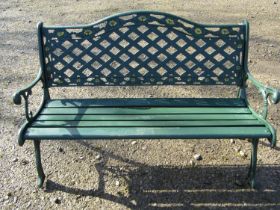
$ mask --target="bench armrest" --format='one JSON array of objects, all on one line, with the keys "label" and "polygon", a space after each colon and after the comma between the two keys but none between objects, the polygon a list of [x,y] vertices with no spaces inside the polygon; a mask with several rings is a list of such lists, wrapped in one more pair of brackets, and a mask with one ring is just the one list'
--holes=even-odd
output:
[{"label": "bench armrest", "polygon": [[274,88],[266,86],[254,78],[247,68],[246,69],[246,78],[244,79],[251,81],[252,83],[258,90],[261,94],[263,98],[264,102],[263,110],[261,114],[262,118],[266,119],[267,118],[268,110],[269,99],[273,104],[277,104],[280,100],[280,91]]},{"label": "bench armrest", "polygon": [[273,104],[277,104],[280,100],[280,91],[271,87],[266,86],[254,78],[249,71],[247,71],[246,78],[248,80],[252,82],[252,83],[258,90],[261,94],[263,98],[264,102],[263,110],[261,114],[264,119],[268,118],[267,117],[268,111],[269,98]]},{"label": "bench armrest", "polygon": [[265,99],[270,98],[272,103],[275,104],[277,104],[280,100],[280,90],[278,90],[274,88],[266,86],[257,80],[252,76],[250,72],[247,72],[247,79],[251,81],[255,86],[262,94],[264,98]]},{"label": "bench armrest", "polygon": [[[42,70],[40,69],[37,76],[30,84],[14,93],[13,98],[13,100],[14,104],[19,105],[22,103],[22,98],[24,98],[25,104],[25,113],[27,121],[30,121],[33,117],[33,115],[31,111],[29,111],[29,106],[28,99],[31,94],[32,96],[32,88],[40,81],[42,81]],[[45,95],[44,93],[43,100],[45,99]]]},{"label": "bench armrest", "polygon": [[247,68],[246,69],[246,75],[245,79],[251,81],[252,83],[258,90],[261,94],[263,98],[263,108],[261,113],[257,113],[249,104],[246,95],[245,98],[251,110],[259,120],[263,121],[272,134],[271,142],[271,146],[274,147],[276,146],[276,131],[270,123],[266,120],[268,113],[268,109],[269,99],[273,104],[277,104],[280,100],[280,91],[271,87],[266,86],[254,78]]}]

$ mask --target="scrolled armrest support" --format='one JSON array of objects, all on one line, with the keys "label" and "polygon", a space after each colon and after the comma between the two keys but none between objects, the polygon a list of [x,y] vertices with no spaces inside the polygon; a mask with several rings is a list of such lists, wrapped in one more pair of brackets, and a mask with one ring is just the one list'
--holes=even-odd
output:
[{"label": "scrolled armrest support", "polygon": [[[280,94],[279,90],[264,85],[253,77],[250,73],[248,69],[246,68],[245,82],[243,88],[240,89],[239,94],[240,97],[245,99],[247,102],[249,106],[249,108],[252,112],[259,120],[263,122],[270,131],[272,135],[268,140],[270,141],[271,145],[272,148],[276,146],[276,139],[277,141],[276,131],[274,127],[266,120],[268,113],[269,98],[273,104],[277,104],[280,100]],[[261,113],[257,113],[249,104],[246,94],[246,82],[247,80],[252,82],[252,83],[258,90],[261,94],[263,98],[263,108]]]},{"label": "scrolled armrest support", "polygon": [[258,89],[267,97],[271,97],[270,98],[273,104],[277,104],[280,100],[280,91],[271,87],[268,87],[264,85],[261,82],[257,81],[248,71],[247,75],[247,79],[251,81],[257,88]]},{"label": "scrolled armrest support", "polygon": [[33,114],[29,109],[28,97],[32,95],[32,88],[40,81],[42,81],[42,70],[40,69],[38,74],[37,76],[29,85],[22,89],[16,92],[13,96],[13,100],[14,104],[19,105],[22,103],[22,98],[24,99],[25,103],[25,113],[27,121],[29,121],[33,118]]},{"label": "scrolled armrest support", "polygon": [[277,104],[280,100],[280,91],[271,87],[266,86],[264,85],[253,77],[248,71],[247,73],[247,77],[246,79],[252,82],[252,83],[260,92],[263,98],[264,102],[263,110],[262,112],[262,116],[265,120],[267,118],[268,110],[269,99],[273,104]]},{"label": "scrolled armrest support", "polygon": [[269,95],[271,95],[271,99],[272,103],[276,104],[280,102],[280,90],[277,90],[273,89],[272,93]]}]

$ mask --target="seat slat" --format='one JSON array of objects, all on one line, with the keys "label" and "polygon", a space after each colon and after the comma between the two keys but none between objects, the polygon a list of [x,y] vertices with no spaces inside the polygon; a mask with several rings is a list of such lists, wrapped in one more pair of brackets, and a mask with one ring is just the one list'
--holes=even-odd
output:
[{"label": "seat slat", "polygon": [[135,121],[142,120],[148,120],[146,121],[153,120],[252,120],[257,119],[251,114],[172,114],[150,115],[121,115],[117,114],[113,115],[62,115],[56,114],[58,115],[39,115],[37,119],[38,120],[64,121],[72,120],[77,121],[92,121],[109,120],[118,121],[122,120],[124,121],[131,120]]},{"label": "seat slat", "polygon": [[203,121],[35,121],[32,125],[32,127],[158,127],[156,126],[163,127],[214,127],[225,126],[230,127],[246,125],[247,126],[255,126],[262,125],[261,121],[255,120],[229,120],[227,121],[223,120],[219,120],[211,121],[205,120]]},{"label": "seat slat", "polygon": [[170,128],[146,127],[117,127],[78,128],[38,128],[32,127],[28,128],[25,134],[25,138],[32,139],[100,139],[104,138],[108,139],[129,138],[196,138],[240,138],[269,138],[272,134],[264,127],[233,127],[229,129],[228,127],[195,127],[197,128],[189,127],[174,127]]},{"label": "seat slat", "polygon": [[93,99],[71,100],[66,99],[62,100],[53,100],[47,103],[46,106],[27,130],[26,134],[26,138],[33,139],[94,139],[103,138],[107,139],[122,138],[257,138],[265,138],[270,136],[271,134],[262,122],[258,120],[244,104],[242,100],[230,99],[143,99]]},{"label": "seat slat", "polygon": [[128,108],[124,107],[120,108],[102,108],[98,107],[92,108],[70,108],[66,107],[68,108],[45,108],[42,112],[41,114],[77,114],[81,115],[94,114],[99,114],[97,115],[104,114],[121,114],[125,115],[126,114],[133,115],[138,114],[136,115],[157,114],[192,114],[194,113],[198,114],[211,113],[217,114],[234,113],[242,114],[251,113],[249,109],[247,108],[228,108],[218,107],[220,108],[206,107],[201,108],[193,107],[159,107],[153,108],[147,107],[132,107]]},{"label": "seat slat", "polygon": [[87,107],[134,107],[136,106],[141,107],[145,106],[154,107],[213,107],[246,107],[246,104],[244,100],[239,98],[132,98],[126,98],[122,99],[116,98],[114,99],[60,99],[50,100],[46,105],[46,107],[78,107],[82,108]]}]

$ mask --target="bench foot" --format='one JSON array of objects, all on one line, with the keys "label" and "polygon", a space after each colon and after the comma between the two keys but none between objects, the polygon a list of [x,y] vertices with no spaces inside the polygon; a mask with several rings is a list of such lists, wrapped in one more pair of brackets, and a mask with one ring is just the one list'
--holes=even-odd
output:
[{"label": "bench foot", "polygon": [[35,154],[36,161],[36,165],[38,176],[37,184],[39,188],[42,188],[43,187],[44,179],[45,181],[45,176],[42,165],[41,160],[40,145],[40,141],[38,140],[34,140]]},{"label": "bench foot", "polygon": [[256,173],[257,157],[257,150],[259,139],[252,139],[252,146],[251,159],[248,175],[249,181],[249,185],[250,183],[251,188],[255,189],[256,187],[256,181],[255,177]]},{"label": "bench foot", "polygon": [[256,187],[256,183],[255,179],[251,180],[250,181],[250,187],[253,189],[257,188]]},{"label": "bench foot", "polygon": [[37,185],[39,188],[43,188],[43,184],[45,179],[45,175],[41,176],[43,177],[38,176],[37,183]]}]

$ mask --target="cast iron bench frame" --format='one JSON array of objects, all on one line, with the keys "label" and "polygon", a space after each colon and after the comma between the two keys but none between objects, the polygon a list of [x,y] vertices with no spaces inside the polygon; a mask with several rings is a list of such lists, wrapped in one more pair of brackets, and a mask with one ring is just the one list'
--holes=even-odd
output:
[{"label": "cast iron bench frame", "polygon": [[[21,147],[27,139],[33,140],[35,148],[36,165],[38,173],[38,186],[42,188],[45,177],[41,163],[40,142],[44,139],[80,139],[145,138],[180,138],[184,139],[195,138],[249,138],[252,143],[252,150],[251,161],[248,176],[251,186],[255,188],[255,178],[257,158],[257,149],[259,138],[267,138],[273,148],[276,144],[276,130],[267,122],[268,104],[269,97],[275,105],[280,99],[280,91],[266,86],[253,78],[248,69],[249,22],[245,21],[241,24],[231,25],[212,25],[200,24],[169,14],[152,11],[135,11],[114,15],[88,25],[72,26],[43,26],[43,22],[38,24],[38,39],[40,62],[39,74],[31,84],[15,93],[13,97],[14,104],[21,104],[22,98],[25,102],[25,109],[26,121],[20,129],[18,142]],[[218,130],[211,133],[200,127],[202,133],[190,133],[185,126],[178,128],[183,135],[175,135],[172,126],[167,128],[167,134],[156,135],[156,128],[148,128],[141,130],[140,135],[134,135],[127,127],[128,134],[118,135],[107,135],[103,132],[106,128],[96,129],[101,135],[86,134],[75,132],[66,136],[63,132],[51,133],[56,129],[66,129],[47,121],[50,130],[48,135],[40,132],[46,128],[38,119],[45,113],[50,111],[47,107],[52,103],[59,103],[62,108],[64,103],[73,103],[76,108],[85,104],[90,104],[94,107],[97,103],[112,111],[123,113],[125,109],[125,104],[130,104],[128,108],[134,107],[137,113],[145,115],[146,111],[136,110],[140,106],[162,113],[159,107],[177,107],[185,109],[189,107],[201,107],[200,101],[179,99],[128,99],[108,101],[100,99],[88,100],[78,99],[74,101],[52,100],[49,93],[49,88],[54,87],[83,86],[115,86],[138,85],[234,85],[239,87],[237,99],[246,103],[245,107],[265,131],[258,134],[242,134],[242,128],[238,135],[218,134]],[[246,85],[248,80],[252,82],[262,95],[264,104],[262,113],[258,113],[252,109],[247,100]],[[43,85],[43,96],[40,107],[34,115],[29,110],[28,101],[32,88],[40,81]],[[220,103],[218,99],[202,99],[211,105],[215,103]],[[154,69],[162,67],[163,71],[156,74]],[[83,112],[92,112],[96,114],[93,109],[86,108]],[[122,58],[118,51],[126,55],[128,60]],[[66,61],[69,55],[75,61]],[[113,62],[106,61],[106,56],[110,58]],[[218,45],[219,39],[225,45]],[[53,114],[55,115],[57,108],[53,108]],[[84,68],[83,75],[79,68]],[[168,123],[164,120],[158,124]],[[127,70],[126,74],[120,70]],[[228,131],[234,127],[227,127]],[[222,109],[217,106],[215,110]],[[226,102],[231,103],[230,98]],[[107,108],[108,102],[111,108]],[[84,53],[85,57],[79,55]],[[96,49],[93,45],[99,46]],[[168,135],[169,130],[172,134]],[[211,108],[202,110],[211,110]]]}]

